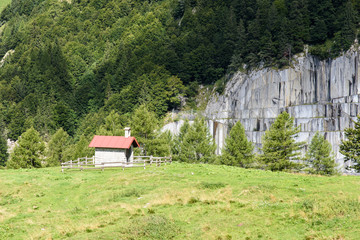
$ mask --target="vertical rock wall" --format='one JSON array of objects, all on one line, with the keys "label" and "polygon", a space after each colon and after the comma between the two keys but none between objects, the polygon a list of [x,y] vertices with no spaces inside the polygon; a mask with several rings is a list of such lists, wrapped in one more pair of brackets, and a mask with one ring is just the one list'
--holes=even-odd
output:
[{"label": "vertical rock wall", "polygon": [[343,129],[353,126],[352,122],[360,111],[359,98],[360,90],[358,64],[359,66],[359,51],[351,51],[333,60],[319,61],[316,57],[300,55],[294,60],[293,67],[281,70],[263,69],[246,74],[237,72],[227,84],[225,91],[222,95],[215,95],[210,99],[205,112],[210,128],[218,147],[217,154],[221,153],[221,148],[224,144],[225,137],[234,123],[241,121],[244,126],[249,139],[255,143],[257,147],[261,147],[261,137],[274,121],[278,114],[285,110],[295,118],[295,124],[301,126],[301,132],[297,140],[310,142],[316,131],[323,132],[327,140],[332,144],[338,163],[343,167],[343,157],[339,152],[339,145],[344,137]]}]

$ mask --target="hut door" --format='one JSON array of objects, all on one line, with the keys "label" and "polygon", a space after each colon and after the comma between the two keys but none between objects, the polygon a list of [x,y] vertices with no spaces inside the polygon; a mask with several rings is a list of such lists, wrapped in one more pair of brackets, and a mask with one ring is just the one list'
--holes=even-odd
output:
[{"label": "hut door", "polygon": [[131,152],[131,148],[127,149],[126,150],[126,161],[129,162],[130,160]]}]

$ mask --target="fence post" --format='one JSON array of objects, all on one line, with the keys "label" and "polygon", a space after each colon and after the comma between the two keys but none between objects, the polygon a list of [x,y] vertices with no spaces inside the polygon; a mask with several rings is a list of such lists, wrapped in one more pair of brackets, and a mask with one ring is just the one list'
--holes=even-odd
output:
[{"label": "fence post", "polygon": [[93,163],[95,166],[95,154],[93,157]]},{"label": "fence post", "polygon": [[150,167],[152,164],[153,160],[153,156],[151,154],[150,159]]},{"label": "fence post", "polygon": [[71,159],[70,161],[70,163],[71,169],[73,167],[73,163]]}]

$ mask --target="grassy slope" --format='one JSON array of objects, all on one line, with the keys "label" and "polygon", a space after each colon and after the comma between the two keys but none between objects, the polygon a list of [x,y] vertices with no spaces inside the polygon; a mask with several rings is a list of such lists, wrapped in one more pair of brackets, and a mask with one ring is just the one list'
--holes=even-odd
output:
[{"label": "grassy slope", "polygon": [[10,5],[11,0],[0,0],[0,13],[9,3]]},{"label": "grassy slope", "polygon": [[0,239],[59,239],[64,238],[81,239],[178,239],[283,239],[356,239],[360,234],[360,178],[348,176],[327,177],[307,176],[251,170],[222,166],[179,164],[175,163],[170,166],[141,169],[107,169],[103,172],[99,171],[68,171],[62,174],[59,168],[24,170],[0,170]]}]

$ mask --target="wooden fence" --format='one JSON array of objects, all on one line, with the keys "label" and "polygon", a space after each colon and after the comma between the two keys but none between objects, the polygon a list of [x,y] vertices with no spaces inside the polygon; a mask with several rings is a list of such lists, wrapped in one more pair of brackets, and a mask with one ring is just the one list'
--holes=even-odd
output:
[{"label": "wooden fence", "polygon": [[89,158],[87,157],[79,158],[76,160],[72,160],[62,163],[61,162],[62,172],[66,169],[78,169],[82,170],[93,169],[99,169],[103,170],[106,168],[115,168],[120,167],[124,170],[126,168],[141,167],[146,168],[146,166],[153,166],[151,165],[161,166],[161,164],[170,164],[172,161],[172,157],[164,157],[142,156],[134,156],[133,162],[106,162],[96,163],[95,156]]}]

